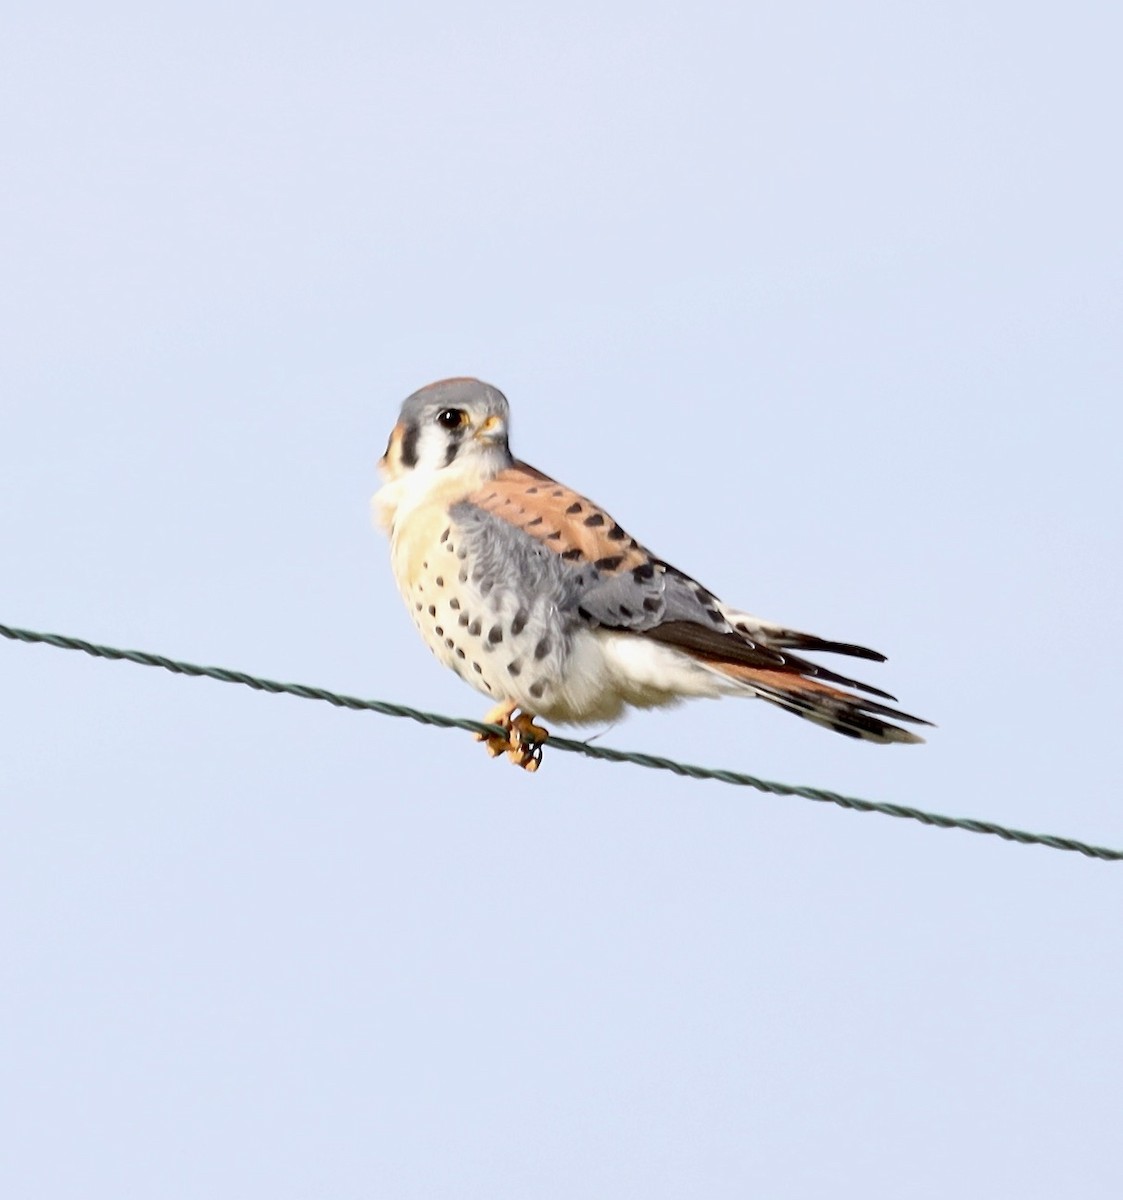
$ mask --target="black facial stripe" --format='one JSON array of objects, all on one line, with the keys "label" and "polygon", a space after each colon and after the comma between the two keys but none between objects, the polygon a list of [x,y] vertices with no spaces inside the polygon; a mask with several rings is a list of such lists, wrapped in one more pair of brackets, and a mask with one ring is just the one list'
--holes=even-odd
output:
[{"label": "black facial stripe", "polygon": [[447,467],[455,460],[461,447],[464,434],[464,427],[458,429],[446,431],[448,435],[449,439],[445,454],[444,466]]},{"label": "black facial stripe", "polygon": [[401,442],[401,459],[402,465],[408,468],[414,468],[418,462],[418,442],[420,434],[420,426],[414,422],[405,426]]}]

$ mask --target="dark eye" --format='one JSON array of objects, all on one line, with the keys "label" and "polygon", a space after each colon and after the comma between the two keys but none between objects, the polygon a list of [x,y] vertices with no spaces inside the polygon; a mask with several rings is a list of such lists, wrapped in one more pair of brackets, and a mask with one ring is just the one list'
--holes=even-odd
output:
[{"label": "dark eye", "polygon": [[456,409],[446,409],[439,412],[436,419],[438,424],[443,428],[447,430],[453,430],[462,426],[467,421],[467,415],[464,410]]}]

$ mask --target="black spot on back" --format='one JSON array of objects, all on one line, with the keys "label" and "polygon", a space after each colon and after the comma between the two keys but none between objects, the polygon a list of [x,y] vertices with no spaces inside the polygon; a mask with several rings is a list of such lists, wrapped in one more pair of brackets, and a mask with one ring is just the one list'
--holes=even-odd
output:
[{"label": "black spot on back", "polygon": [[628,536],[625,530],[618,524],[614,524],[612,528],[606,535],[610,540],[618,541],[623,540]]},{"label": "black spot on back", "polygon": [[564,551],[561,556],[564,560],[571,561],[581,561],[584,557],[583,552],[577,548],[571,548],[571,549]]},{"label": "black spot on back", "polygon": [[567,507],[566,512],[567,515],[573,515],[581,512],[583,505],[579,502],[574,502]]},{"label": "black spot on back", "polygon": [[605,520],[602,514],[598,513],[593,513],[584,520],[584,525],[588,527],[597,527],[605,525]]},{"label": "black spot on back", "polygon": [[597,559],[593,565],[598,569],[608,571],[613,571],[619,568],[623,560],[623,556],[619,555],[607,556]]}]

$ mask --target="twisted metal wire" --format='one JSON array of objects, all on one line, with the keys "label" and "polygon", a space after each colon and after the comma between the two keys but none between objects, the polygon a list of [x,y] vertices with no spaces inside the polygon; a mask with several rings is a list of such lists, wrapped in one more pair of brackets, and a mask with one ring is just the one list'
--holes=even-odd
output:
[{"label": "twisted metal wire", "polygon": [[[664,757],[609,748],[558,736],[549,737],[549,747],[606,762],[626,763],[700,780],[712,780],[780,796],[789,796],[838,805],[842,808],[918,821],[925,825],[994,836],[1013,842],[1075,852],[1104,861],[1123,861],[1123,850],[1097,846],[1063,836],[1028,832],[977,819],[952,817],[898,804],[870,801],[822,789],[768,781],[743,773],[686,764]],[[227,668],[202,666],[142,651],[100,645],[73,637],[0,625],[0,636],[15,641],[80,651],[94,657],[158,667],[173,673],[242,685],[261,691],[323,701],[333,706],[401,718],[444,729],[454,728],[472,732],[505,735],[501,728],[468,719],[427,712],[391,702],[359,698],[308,685],[278,682]]]}]

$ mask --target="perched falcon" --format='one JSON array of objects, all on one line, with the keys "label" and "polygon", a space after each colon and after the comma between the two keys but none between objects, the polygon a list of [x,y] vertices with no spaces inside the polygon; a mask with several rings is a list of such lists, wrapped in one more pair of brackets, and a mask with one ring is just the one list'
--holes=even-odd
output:
[{"label": "perched falcon", "polygon": [[599,506],[513,456],[508,445],[509,403],[496,388],[469,377],[432,383],[405,400],[380,465],[385,482],[372,501],[378,521],[389,532],[394,577],[421,635],[441,662],[498,703],[483,720],[505,729],[505,737],[484,737],[492,754],[506,753],[530,771],[537,768],[546,731],[534,724],[535,716],[572,723],[611,721],[627,706],[658,707],[689,697],[756,696],[835,731],[867,741],[913,743],[923,739],[883,718],[929,724],[844,687],[890,701],[895,697],[796,656],[794,651],[827,651],[881,662],[885,656],[863,647],[816,638],[731,608],[690,577],[650,553]]}]

